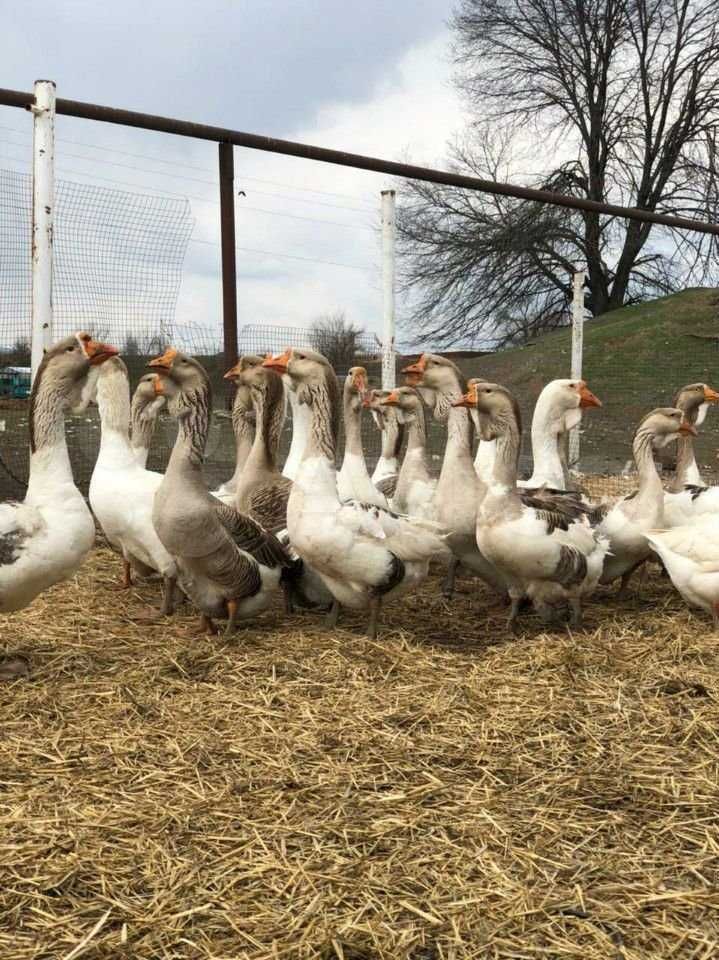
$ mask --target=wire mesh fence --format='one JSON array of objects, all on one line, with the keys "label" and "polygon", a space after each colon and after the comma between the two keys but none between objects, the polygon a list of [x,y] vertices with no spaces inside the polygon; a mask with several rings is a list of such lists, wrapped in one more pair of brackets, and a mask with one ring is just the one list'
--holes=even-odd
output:
[{"label": "wire mesh fence", "polygon": [[[170,343],[201,360],[210,374],[216,401],[207,453],[207,478],[212,487],[229,478],[234,470],[234,439],[226,408],[228,395],[221,329],[217,327],[176,323],[175,312],[194,217],[186,198],[146,195],[59,180],[56,185],[54,296],[55,336],[84,328],[120,347],[135,382],[144,371],[147,361]],[[589,411],[583,419],[579,473],[602,478],[604,493],[619,493],[635,482],[630,444],[636,423],[653,407],[670,404],[677,389],[688,382],[712,382],[719,349],[717,292],[692,290],[666,301],[665,309],[644,315],[640,305],[622,317],[586,321],[585,330],[584,377],[603,402],[603,409]],[[31,177],[15,170],[0,170],[0,495],[17,497],[23,494],[28,472],[26,379],[19,372],[15,380],[4,372],[29,366],[31,303]],[[571,330],[564,327],[531,345],[478,356],[450,354],[466,376],[478,376],[507,385],[519,399],[525,427],[520,468],[524,477],[531,473],[530,423],[534,404],[543,386],[551,379],[569,376],[571,365]],[[345,342],[306,327],[250,324],[238,329],[239,354],[278,352],[289,346],[310,346],[328,356],[341,379],[354,364],[367,367],[371,386],[381,385],[380,343],[375,336],[358,333]],[[98,412],[91,407],[81,415],[69,417],[67,427],[70,455],[79,487],[86,492],[99,446]],[[718,478],[711,414],[696,443],[698,465],[708,483]],[[176,428],[166,416],[160,422],[148,465],[153,469],[165,469]],[[439,473],[446,437],[445,428],[429,419],[428,445],[431,470]],[[363,442],[370,470],[380,455],[381,436],[369,414],[363,419]],[[656,454],[666,475],[673,469],[672,450]],[[288,419],[280,455],[289,447],[291,425]],[[397,358],[398,369],[413,357]]]}]

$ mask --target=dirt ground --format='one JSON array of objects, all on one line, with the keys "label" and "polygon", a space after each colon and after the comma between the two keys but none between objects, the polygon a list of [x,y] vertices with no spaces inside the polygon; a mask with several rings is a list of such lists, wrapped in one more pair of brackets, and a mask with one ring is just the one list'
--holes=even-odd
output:
[{"label": "dirt ground", "polygon": [[347,615],[332,632],[316,617],[269,612],[230,640],[195,635],[190,615],[155,623],[132,619],[159,595],[154,583],[118,592],[119,562],[108,550],[97,550],[75,580],[53,589],[20,614],[2,618],[2,649],[28,658],[29,676],[0,683],[0,957],[4,960],[115,960],[277,958],[438,960],[444,958],[568,958],[631,960],[665,957],[708,960],[719,955],[719,642],[706,619],[687,610],[667,581],[655,574],[622,603],[604,590],[587,606],[584,632],[547,634],[528,616],[524,637],[507,636],[504,610],[472,580],[463,579],[455,601],[443,601],[436,577],[419,594],[388,607],[380,640],[363,637],[360,617]]}]

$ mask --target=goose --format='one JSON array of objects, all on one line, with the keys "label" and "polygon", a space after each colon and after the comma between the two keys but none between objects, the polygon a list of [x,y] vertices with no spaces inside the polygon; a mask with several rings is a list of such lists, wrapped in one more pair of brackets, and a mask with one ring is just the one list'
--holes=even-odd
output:
[{"label": "goose", "polygon": [[506,583],[511,602],[509,625],[515,631],[520,602],[525,595],[531,598],[537,611],[544,620],[555,621],[560,608],[569,606],[571,626],[581,625],[581,600],[597,588],[609,542],[593,529],[585,513],[580,508],[569,514],[555,512],[545,505],[530,505],[523,501],[517,486],[517,477],[521,432],[521,417],[516,399],[504,386],[488,382],[471,384],[466,394],[452,402],[458,408],[476,408],[482,416],[483,439],[496,440],[496,455],[491,483],[479,505],[476,522],[476,536],[480,551],[500,572]]},{"label": "goose", "polygon": [[240,512],[249,514],[265,528],[275,533],[286,528],[287,503],[292,482],[280,473],[277,464],[278,450],[285,417],[285,392],[281,377],[274,371],[262,365],[246,364],[243,357],[224,377],[236,377],[239,387],[249,392],[255,426],[254,440],[246,457],[243,470],[237,480],[235,492],[235,506]]},{"label": "goose", "polygon": [[[695,383],[681,387],[674,396],[672,406],[682,410],[687,421],[697,427],[703,424],[710,404],[719,402],[719,394],[705,383]],[[679,493],[688,487],[707,487],[702,478],[694,454],[694,444],[691,436],[681,436],[677,444],[674,473],[666,490],[671,493]]]},{"label": "goose", "polygon": [[[668,528],[682,526],[696,519],[710,517],[719,513],[719,486],[707,487],[699,473],[694,454],[693,435],[685,434],[679,440],[677,452],[675,473],[664,496],[664,517],[662,526]],[[699,425],[705,418],[708,404],[719,401],[719,394],[706,384],[694,384],[682,387],[675,397],[676,406],[683,410],[686,420],[691,424]]]},{"label": "goose", "polygon": [[146,467],[151,443],[159,414],[165,403],[165,398],[156,394],[155,389],[156,374],[149,373],[142,376],[139,380],[131,401],[130,410],[130,436],[132,448],[138,464],[142,467]]},{"label": "goose", "polygon": [[487,488],[475,469],[472,457],[473,424],[467,409],[452,405],[465,394],[466,382],[458,367],[451,361],[439,355],[424,352],[417,361],[402,370],[414,387],[432,392],[424,394],[432,401],[435,419],[447,422],[447,440],[440,474],[435,488],[434,507],[435,518],[442,528],[448,532],[447,543],[453,555],[442,591],[447,598],[452,596],[457,568],[460,564],[478,576],[501,595],[506,597],[506,582],[495,566],[485,558],[478,546],[476,534],[477,507]]},{"label": "goose", "polygon": [[246,354],[224,375],[225,379],[231,380],[235,383],[236,391],[232,408],[232,423],[235,440],[235,469],[231,478],[212,491],[213,496],[230,506],[234,505],[238,483],[243,471],[255,438],[255,417],[250,389],[239,380],[241,372],[260,366],[263,358],[257,355]]},{"label": "goose", "polygon": [[343,462],[337,478],[337,484],[340,500],[348,500],[355,499],[388,509],[387,497],[377,489],[371,481],[364,456],[362,441],[361,422],[364,401],[367,391],[367,373],[365,368],[357,366],[350,369],[345,379],[343,394],[343,404],[345,439],[345,446]]},{"label": "goose", "polygon": [[288,348],[284,353],[265,360],[265,365],[291,377],[300,401],[310,407],[312,415],[310,436],[288,502],[288,530],[292,544],[302,558],[318,572],[335,598],[328,624],[336,626],[340,606],[369,610],[368,635],[376,638],[382,601],[414,588],[426,577],[430,560],[447,552],[435,523],[401,517],[381,507],[355,500],[344,502],[340,500],[335,466],[337,449],[341,399],[336,375],[326,358],[315,351]]},{"label": "goose", "polygon": [[298,564],[292,579],[285,584],[285,596],[286,612],[291,613],[295,603],[304,610],[328,610],[333,598],[315,571],[297,557],[287,534],[287,507],[292,481],[280,473],[277,466],[277,455],[285,414],[285,388],[282,377],[271,368],[261,365],[244,365],[240,362],[228,372],[244,389],[249,389],[253,405],[256,430],[253,444],[237,485],[235,505],[239,512],[248,514],[266,529],[275,534]]},{"label": "goose", "polygon": [[719,631],[719,516],[708,517],[666,530],[652,530],[645,534],[651,548],[658,554],[674,586],[689,606],[702,609],[712,614],[714,629]]},{"label": "goose", "polygon": [[[118,357],[111,357],[100,368],[96,389],[101,422],[101,437],[100,450],[92,475],[89,490],[90,506],[107,539],[123,556],[123,588],[131,588],[133,566],[142,576],[157,571],[163,578],[163,601],[161,613],[168,616],[174,609],[174,594],[177,571],[175,561],[162,544],[153,526],[152,515],[154,497],[163,479],[160,473],[148,471],[138,460],[137,451],[130,442],[129,427],[131,409],[129,375],[124,362]],[[155,397],[158,381],[156,376],[149,380],[143,378],[145,384],[150,383]],[[140,397],[146,398],[147,388],[143,385]]]},{"label": "goose", "polygon": [[117,348],[95,341],[87,332],[78,332],[63,339],[46,351],[35,376],[29,402],[30,463],[27,491],[23,503],[5,502],[0,505],[0,611],[7,612],[22,609],[47,588],[73,576],[93,546],[95,539],[94,521],[86,502],[74,483],[65,436],[64,421],[66,409],[83,409],[90,398],[92,382],[100,366],[118,353]]},{"label": "goose", "polygon": [[610,541],[610,554],[606,557],[600,582],[605,585],[621,577],[619,596],[624,598],[631,575],[652,554],[646,535],[650,530],[662,527],[664,518],[664,493],[661,480],[654,461],[653,447],[661,448],[685,435],[696,435],[696,430],[684,417],[682,411],[676,408],[657,408],[645,416],[638,425],[633,440],[632,450],[639,477],[639,489],[604,508],[606,513],[598,526],[598,531]]},{"label": "goose", "polygon": [[404,425],[398,420],[398,411],[392,406],[383,405],[383,401],[391,391],[376,389],[372,389],[367,392],[363,404],[370,412],[382,438],[381,454],[371,478],[373,485],[390,501],[394,497],[399,475],[399,458],[404,436]]},{"label": "goose", "polygon": [[571,429],[580,425],[584,409],[602,406],[601,402],[589,389],[585,381],[580,379],[557,379],[547,383],[540,393],[535,405],[531,428],[531,439],[533,462],[533,473],[527,481],[519,481],[519,486],[530,488],[546,487],[556,490],[567,490],[569,483],[568,465],[562,450],[562,442]]},{"label": "goose", "polygon": [[281,474],[291,480],[296,479],[297,474],[310,433],[312,416],[310,408],[305,404],[301,403],[297,393],[295,383],[285,374],[282,378],[291,410],[291,418],[292,428],[290,448]]},{"label": "goose", "polygon": [[407,448],[397,480],[392,505],[393,510],[412,516],[434,518],[436,511],[434,500],[437,483],[436,479],[431,478],[427,464],[426,443],[426,421],[425,404],[415,388],[404,386],[391,391],[378,402],[385,408],[394,409],[398,425],[407,429]]},{"label": "goose", "polygon": [[152,520],[161,542],[177,563],[179,585],[201,612],[200,627],[215,632],[214,618],[228,618],[226,634],[231,633],[238,618],[248,618],[266,609],[279,585],[284,572],[293,570],[294,563],[281,543],[255,521],[212,496],[203,481],[203,464],[211,407],[210,379],[200,363],[169,346],[163,355],[149,362],[159,376],[156,389],[168,398],[168,410],[178,421],[178,434],[165,475],[155,495]]}]

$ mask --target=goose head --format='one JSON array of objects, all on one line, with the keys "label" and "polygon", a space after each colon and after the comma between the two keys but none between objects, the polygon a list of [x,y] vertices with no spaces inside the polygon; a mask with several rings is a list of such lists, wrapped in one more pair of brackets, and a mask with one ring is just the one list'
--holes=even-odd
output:
[{"label": "goose head", "polygon": [[409,380],[407,385],[414,386],[421,385],[434,391],[450,392],[456,389],[457,382],[464,386],[464,376],[454,363],[443,356],[430,353],[423,353],[416,362],[403,368],[402,372]]},{"label": "goose head", "polygon": [[133,417],[145,422],[150,422],[156,419],[160,410],[166,404],[166,398],[156,393],[154,385],[160,374],[155,373],[147,373],[140,378],[133,395],[132,402]]},{"label": "goose head", "polygon": [[232,381],[235,385],[239,386],[247,383],[246,377],[254,370],[262,367],[264,357],[257,355],[247,354],[240,357],[236,363],[224,374],[224,379]]},{"label": "goose head", "polygon": [[[311,388],[323,385],[329,379],[334,378],[334,372],[328,360],[321,353],[307,348],[289,348],[282,353],[266,357],[262,365],[290,378],[293,389],[297,391],[303,386]],[[305,394],[300,402],[310,402]]]},{"label": "goose head", "polygon": [[204,396],[206,404],[210,406],[210,383],[206,372],[199,362],[170,346],[162,355],[151,360],[148,365],[159,375],[155,382],[156,395],[165,396],[168,402],[168,408],[174,416],[180,415],[187,405],[182,402],[183,397],[193,402]]},{"label": "goose head", "polygon": [[360,412],[364,405],[364,401],[368,391],[368,383],[367,372],[365,368],[360,366],[351,367],[346,376],[344,386],[344,400],[346,405],[355,413]]},{"label": "goose head", "polygon": [[416,419],[424,416],[424,404],[416,389],[410,386],[401,386],[389,392],[380,402],[381,406],[395,408],[398,421],[404,425]]},{"label": "goose head", "polygon": [[684,412],[686,418],[690,423],[701,425],[705,419],[709,404],[719,402],[719,393],[705,383],[695,383],[681,387],[677,392],[673,401],[673,405]]},{"label": "goose head", "polygon": [[45,352],[35,378],[32,391],[35,395],[41,383],[45,386],[52,385],[63,399],[66,405],[76,411],[84,409],[93,397],[100,366],[111,358],[118,355],[119,350],[113,346],[94,340],[88,332],[77,332],[56,343]]},{"label": "goose head", "polygon": [[516,399],[510,391],[502,385],[474,378],[468,385],[467,391],[460,399],[453,402],[452,406],[476,410],[479,415],[480,435],[483,440],[490,441],[505,435],[513,428],[521,433],[521,413]]},{"label": "goose head", "polygon": [[581,421],[583,410],[594,407],[601,407],[602,403],[589,389],[585,381],[581,379],[556,379],[545,385],[538,398],[535,409],[535,417],[541,421],[541,426],[555,434],[563,433],[578,425]]},{"label": "goose head", "polygon": [[697,436],[696,428],[687,420],[683,411],[678,408],[669,407],[654,409],[640,421],[635,435],[641,433],[651,435],[653,447],[661,448],[676,440],[681,436]]}]

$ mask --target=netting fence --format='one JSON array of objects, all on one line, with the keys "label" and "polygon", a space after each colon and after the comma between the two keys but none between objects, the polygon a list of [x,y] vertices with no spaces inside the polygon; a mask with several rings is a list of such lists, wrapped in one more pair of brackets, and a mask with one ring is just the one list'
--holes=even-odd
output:
[{"label": "netting fence", "polygon": [[[178,324],[176,310],[194,219],[189,199],[137,193],[59,179],[56,183],[55,255],[53,288],[55,336],[83,328],[121,347],[134,381],[144,372],[147,361],[169,342],[200,359],[211,373],[216,405],[208,446],[207,479],[214,487],[234,472],[234,439],[226,409],[227,389],[222,334],[219,323]],[[636,482],[631,459],[631,439],[636,424],[652,407],[669,405],[679,386],[702,381],[717,387],[716,362],[719,357],[718,292],[688,291],[648,315],[639,305],[618,321],[610,317],[586,321],[583,375],[604,405],[583,417],[579,473],[603,479],[603,493],[619,493]],[[29,366],[31,311],[31,177],[17,170],[0,170],[0,369]],[[565,327],[531,345],[476,357],[454,356],[465,376],[478,376],[508,385],[519,399],[525,427],[521,461],[523,476],[531,474],[530,422],[535,400],[548,380],[571,375],[571,328]],[[338,355],[332,342],[321,343],[309,328],[255,324],[239,327],[239,354],[277,352],[289,346],[313,346],[329,356],[341,378],[353,364],[366,366],[373,387],[381,383],[381,346],[376,336],[358,334],[349,352]],[[22,497],[28,473],[26,396],[0,395],[0,496]],[[78,485],[86,493],[99,446],[99,422],[96,409],[90,408],[81,415],[68,417],[67,431],[71,458]],[[696,441],[697,461],[707,483],[718,480],[712,413]],[[164,470],[175,435],[174,423],[162,417],[148,466]],[[439,473],[446,436],[443,426],[429,422],[429,453],[432,472]],[[371,469],[380,453],[381,436],[369,414],[363,421],[364,449]],[[657,455],[665,473],[672,471],[672,449]],[[289,445],[291,425],[288,421],[283,439],[283,453]],[[413,358],[399,356],[398,368]]]}]

